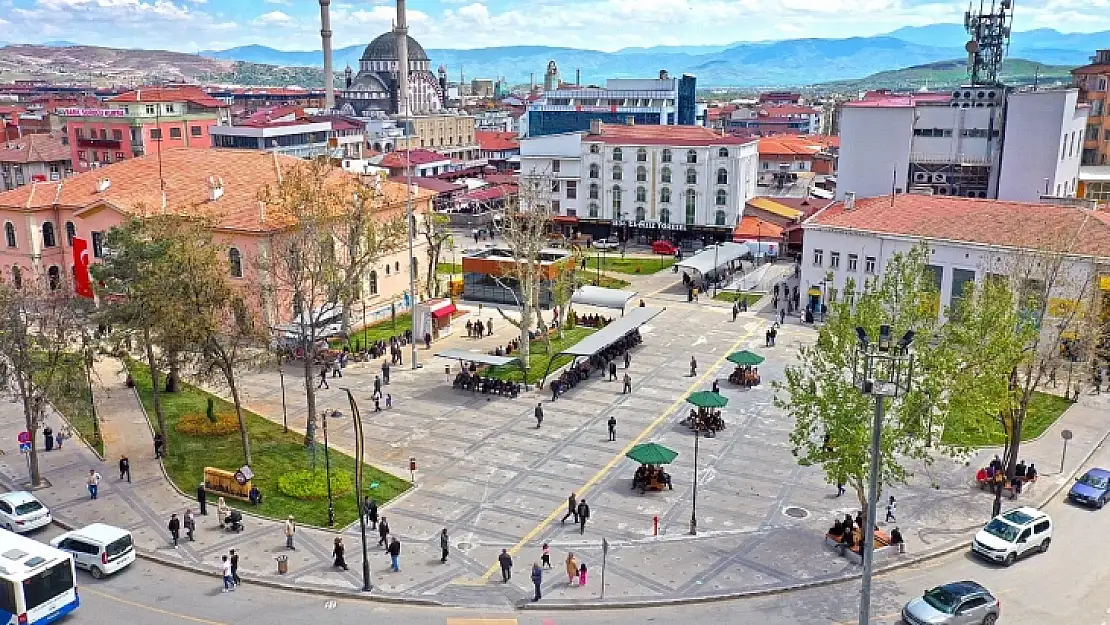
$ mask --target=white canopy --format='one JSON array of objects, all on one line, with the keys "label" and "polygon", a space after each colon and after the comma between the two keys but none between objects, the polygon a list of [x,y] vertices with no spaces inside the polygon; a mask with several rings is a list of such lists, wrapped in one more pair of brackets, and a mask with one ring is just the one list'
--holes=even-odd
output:
[{"label": "white canopy", "polygon": [[629,301],[636,296],[638,292],[599,287],[585,284],[574,292],[571,299],[571,303],[606,308],[610,308],[623,310]]},{"label": "white canopy", "polygon": [[679,270],[687,270],[695,272],[703,276],[711,273],[717,268],[728,265],[730,261],[736,260],[752,252],[746,243],[725,242],[716,245],[707,247],[693,256],[678,263]]}]

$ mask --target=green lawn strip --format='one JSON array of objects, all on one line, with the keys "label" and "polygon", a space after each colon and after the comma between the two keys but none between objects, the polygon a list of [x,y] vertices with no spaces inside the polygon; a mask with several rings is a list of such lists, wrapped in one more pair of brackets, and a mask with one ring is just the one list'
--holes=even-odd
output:
[{"label": "green lawn strip", "polygon": [[[1068,399],[1047,393],[1034,392],[1022,428],[1022,441],[1030,441],[1040,436],[1073,404]],[[1005,436],[1000,424],[992,422],[989,428],[981,430],[959,429],[948,426],[943,432],[942,441],[948,443],[957,443],[974,447],[999,446],[1005,444]]]},{"label": "green lawn strip", "polygon": [[[381,340],[388,341],[390,337],[403,334],[412,327],[412,317],[410,312],[396,314],[396,323],[391,319],[386,319],[370,325],[351,334],[349,341],[350,345],[359,347]],[[333,340],[328,343],[334,348],[341,348],[345,342],[341,340]],[[352,324],[360,320],[356,316],[352,316]]]},{"label": "green lawn strip", "polygon": [[[53,372],[54,385],[58,387],[49,394],[48,399],[55,409],[63,415],[77,432],[103,457],[104,451],[103,442],[97,433],[92,405],[92,394],[82,356],[78,354],[66,354],[57,371]],[[42,375],[38,375],[35,382],[42,382]],[[42,358],[47,357],[43,353]],[[57,424],[54,424],[56,432]]]},{"label": "green lawn strip", "polygon": [[[654,258],[607,256],[600,257],[602,270],[635,275],[650,275],[674,265],[676,261],[673,257],[661,256]],[[587,267],[592,269],[597,270],[599,258],[596,253],[587,257]]]},{"label": "green lawn strip", "polygon": [[441,262],[437,264],[437,273],[449,275],[454,274],[461,277],[462,273],[462,267],[461,263],[455,263]]},{"label": "green lawn strip", "polygon": [[743,292],[727,291],[720,291],[713,299],[720,301],[732,302],[745,301],[749,307],[759,301],[765,295],[761,293]]},{"label": "green lawn strip", "polygon": [[579,286],[584,285],[591,285],[614,289],[622,289],[630,285],[630,282],[604,274],[602,274],[599,283],[597,273],[592,273],[579,271],[577,275],[577,281]]},{"label": "green lawn strip", "polygon": [[[539,382],[548,368],[548,351],[544,339],[540,338],[531,341],[531,352],[527,367],[528,379],[529,383]],[[558,339],[554,334],[551,338],[552,353],[557,353],[563,349],[579,342],[597,330],[580,326],[564,330],[562,339]],[[522,381],[520,368],[515,364],[496,367],[490,367],[485,371],[485,375],[503,380]],[[571,361],[573,357],[569,355],[564,355],[556,358],[549,370],[553,371]]]},{"label": "green lawn strip", "polygon": [[[305,500],[284,496],[277,487],[279,477],[288,472],[313,469],[312,454],[304,448],[302,435],[292,431],[285,433],[282,427],[248,410],[246,419],[252,450],[254,483],[264,494],[263,503],[258,506],[228,498],[227,504],[279,520],[293,514],[300,523],[327,527],[327,499]],[[196,437],[178,433],[175,426],[183,414],[204,413],[209,393],[188,384],[182,384],[182,390],[174,394],[160,394],[167,421],[167,437],[170,454],[163,463],[175,486],[191,496],[203,478],[203,469],[208,466],[234,471],[244,464],[239,432],[221,436]],[[368,465],[364,466],[365,492],[382,504],[405,492],[411,485],[406,481]],[[138,362],[129,362],[129,368],[149,418],[156,428],[156,421],[151,394],[149,370]],[[358,519],[358,506],[352,491],[334,500],[336,528]],[[354,459],[333,449],[330,453],[331,471],[345,471],[354,477]],[[322,434],[319,429],[315,468],[319,472],[326,471]],[[234,413],[233,405],[215,396],[217,412]],[[376,482],[377,488],[368,488]]]}]

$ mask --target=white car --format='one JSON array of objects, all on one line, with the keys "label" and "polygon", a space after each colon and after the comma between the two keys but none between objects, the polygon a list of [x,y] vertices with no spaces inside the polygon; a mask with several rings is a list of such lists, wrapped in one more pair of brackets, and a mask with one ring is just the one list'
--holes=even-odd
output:
[{"label": "white car", "polygon": [[619,241],[610,239],[603,238],[601,239],[594,240],[592,244],[594,248],[605,250],[617,249],[620,245]]},{"label": "white car", "polygon": [[65,533],[49,541],[52,546],[72,554],[77,567],[88,570],[92,576],[97,579],[116,572],[135,561],[136,556],[131,533],[124,529],[101,523],[94,523],[83,528]]},{"label": "white car", "polygon": [[975,536],[972,547],[973,552],[980,556],[1009,566],[1017,559],[1035,552],[1046,552],[1051,542],[1052,534],[1052,521],[1047,514],[1035,508],[1027,507],[1019,507],[994,518],[981,530]]},{"label": "white car", "polygon": [[25,491],[14,491],[0,494],[0,527],[18,533],[26,532],[46,526],[53,521],[48,508],[30,493]]}]

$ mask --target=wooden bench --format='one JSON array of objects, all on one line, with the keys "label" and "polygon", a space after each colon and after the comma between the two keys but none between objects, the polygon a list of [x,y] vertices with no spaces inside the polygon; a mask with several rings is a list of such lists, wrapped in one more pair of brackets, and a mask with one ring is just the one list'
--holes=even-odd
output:
[{"label": "wooden bench", "polygon": [[[827,533],[825,536],[825,544],[835,549],[839,552],[843,551],[843,555],[849,560],[857,564],[862,563],[862,547],[858,544],[848,549],[843,548],[842,535],[838,535]],[[889,534],[881,529],[874,532],[874,555],[876,559],[898,553],[898,547],[892,544],[892,540]]]},{"label": "wooden bench", "polygon": [[[978,479],[977,475],[976,481],[980,489],[984,491],[992,490],[995,487],[993,481],[989,479]],[[1005,480],[1002,485],[1002,490],[1010,492],[1010,498],[1014,499],[1017,495],[1010,480]],[[1032,486],[1036,481],[1036,477],[1031,478],[1024,476],[1020,478],[1022,485],[1022,491],[1028,486]]]},{"label": "wooden bench", "polygon": [[656,474],[646,481],[640,483],[640,490],[642,494],[649,490],[654,491],[662,491],[667,489],[668,487],[666,482],[662,480],[658,474]]}]

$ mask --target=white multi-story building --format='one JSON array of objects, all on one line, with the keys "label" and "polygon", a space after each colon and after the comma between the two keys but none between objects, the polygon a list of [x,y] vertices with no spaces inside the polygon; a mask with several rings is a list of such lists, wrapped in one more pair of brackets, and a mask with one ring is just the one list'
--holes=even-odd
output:
[{"label": "white multi-story building", "polygon": [[558,216],[556,220],[572,231],[599,237],[633,238],[643,240],[667,239],[729,240],[740,219],[745,203],[755,195],[758,163],[758,140],[723,135],[701,126],[674,126],[611,125],[595,122],[589,132],[576,132],[521,139],[521,173],[552,176],[552,206]]},{"label": "white multi-story building", "polygon": [[1036,201],[1042,196],[1072,197],[1076,191],[1088,106],[1078,103],[1077,89],[1010,91],[1004,87],[962,87],[950,93],[874,94],[843,105],[840,123],[841,143],[836,198],[841,199],[850,192],[861,198],[905,192],[1018,201]]}]

